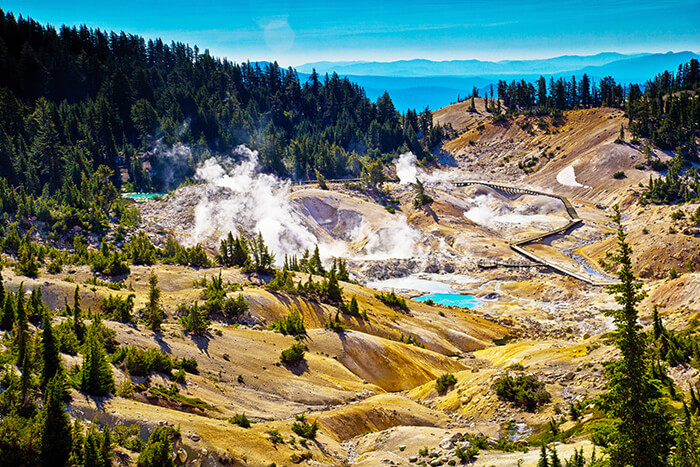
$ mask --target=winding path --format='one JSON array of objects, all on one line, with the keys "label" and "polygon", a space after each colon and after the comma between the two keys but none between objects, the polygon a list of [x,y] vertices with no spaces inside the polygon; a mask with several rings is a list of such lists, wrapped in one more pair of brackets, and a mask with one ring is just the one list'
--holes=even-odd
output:
[{"label": "winding path", "polygon": [[[568,269],[531,252],[523,248],[524,245],[540,241],[551,236],[565,233],[574,227],[583,223],[571,202],[565,197],[549,193],[492,182],[476,180],[453,182],[453,186],[462,187],[476,185],[487,186],[506,193],[519,194],[528,194],[538,196],[544,196],[556,199],[562,202],[570,219],[569,223],[562,227],[523,239],[513,243],[508,243],[511,249],[531,260],[555,270],[561,273],[575,278],[592,285],[599,286],[606,286],[616,283],[615,281],[598,279],[593,276]],[[316,180],[294,181],[292,185],[301,185],[318,184]],[[326,181],[327,183],[340,182],[360,182],[361,179],[336,179]],[[386,182],[396,182],[399,180],[386,180]]]},{"label": "winding path", "polygon": [[583,222],[579,217],[575,209],[569,200],[565,197],[543,192],[485,181],[464,181],[454,183],[455,186],[461,187],[473,185],[478,185],[487,186],[506,193],[525,194],[550,197],[560,200],[564,205],[570,220],[565,226],[520,240],[509,244],[511,249],[531,260],[551,268],[563,274],[568,275],[592,285],[599,286],[607,286],[615,283],[614,281],[597,279],[589,275],[570,270],[531,252],[523,248],[524,245],[540,241],[551,236],[564,233]]}]

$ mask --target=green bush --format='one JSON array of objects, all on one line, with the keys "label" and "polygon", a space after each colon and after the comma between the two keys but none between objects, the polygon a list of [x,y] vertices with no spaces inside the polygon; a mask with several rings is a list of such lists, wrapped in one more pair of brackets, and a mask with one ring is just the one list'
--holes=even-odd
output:
[{"label": "green bush", "polygon": [[141,231],[132,238],[126,249],[133,264],[139,265],[143,264],[148,265],[154,264],[156,259],[156,247],[151,242],[148,236],[145,232]]},{"label": "green bush", "polygon": [[124,298],[118,295],[113,295],[111,294],[107,297],[103,298],[100,302],[100,307],[105,315],[114,320],[124,323],[129,323],[134,321],[133,312],[135,295],[130,293],[128,297]]},{"label": "green bush", "polygon": [[297,310],[293,310],[285,317],[272,323],[271,329],[286,335],[292,335],[296,336],[305,334],[306,330],[304,324],[304,320],[302,315]]},{"label": "green bush", "polygon": [[613,178],[616,179],[622,179],[626,178],[624,171],[618,171],[613,174]]},{"label": "green bush", "polygon": [[174,381],[181,384],[185,384],[186,382],[186,374],[184,370],[182,369],[178,369],[178,370],[174,372],[172,376]]},{"label": "green bush", "polygon": [[211,323],[201,312],[197,303],[195,302],[189,309],[188,315],[181,318],[180,321],[185,331],[197,334],[203,334],[207,332]]},{"label": "green bush", "polygon": [[134,346],[130,347],[120,347],[112,356],[112,362],[115,364],[123,364],[123,366],[131,375],[140,376],[146,376],[153,372],[158,372],[170,375],[173,368],[173,362],[170,356],[162,353],[159,349],[154,348],[146,349],[141,349]]},{"label": "green bush", "polygon": [[241,293],[235,298],[232,297],[225,300],[223,304],[223,311],[226,315],[231,317],[235,317],[239,316],[245,312],[249,309],[249,303]]},{"label": "green bush", "polygon": [[282,362],[288,365],[293,365],[299,362],[304,358],[304,354],[307,349],[306,344],[299,342],[294,344],[289,348],[281,352],[280,359]]},{"label": "green bush", "polygon": [[174,362],[174,366],[177,368],[182,369],[187,372],[193,374],[198,374],[198,364],[197,360],[193,358],[191,359],[184,357]]},{"label": "green bush", "polygon": [[448,387],[453,385],[457,383],[456,377],[452,374],[446,373],[437,378],[435,384],[435,388],[438,393],[445,393]]},{"label": "green bush", "polygon": [[376,298],[383,302],[387,306],[405,311],[409,311],[409,308],[404,298],[399,296],[393,291],[389,293],[383,293],[383,292],[375,294],[375,298]]},{"label": "green bush", "polygon": [[471,461],[476,457],[479,452],[479,448],[471,445],[469,445],[462,448],[457,446],[454,453],[455,457],[456,457],[462,461]]},{"label": "green bush", "polygon": [[280,432],[278,430],[274,429],[269,432],[268,433],[270,441],[274,444],[284,444],[284,439]]},{"label": "green bush", "polygon": [[316,436],[319,427],[316,419],[313,423],[309,424],[304,414],[295,416],[296,421],[292,425],[291,430],[295,433],[303,438],[310,439],[314,439]]},{"label": "green bush", "polygon": [[143,442],[138,437],[140,430],[138,425],[133,424],[129,426],[121,425],[115,425],[112,430],[113,437],[116,444],[125,448],[131,451],[138,452],[142,451],[143,447]]},{"label": "green bush", "polygon": [[249,419],[246,417],[245,413],[241,414],[236,414],[232,417],[229,420],[230,423],[235,424],[243,428],[250,428],[251,424]]},{"label": "green bush", "polygon": [[537,380],[534,376],[526,375],[519,375],[514,379],[508,374],[497,379],[493,387],[496,393],[500,399],[511,402],[530,411],[534,410],[538,406],[550,401],[551,395],[544,389],[544,383]]}]

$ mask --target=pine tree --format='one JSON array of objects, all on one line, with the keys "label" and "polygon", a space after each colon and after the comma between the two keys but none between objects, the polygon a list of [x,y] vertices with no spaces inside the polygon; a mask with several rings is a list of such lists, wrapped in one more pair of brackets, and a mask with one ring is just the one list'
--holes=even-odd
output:
[{"label": "pine tree", "polygon": [[47,383],[44,399],[44,405],[41,416],[41,464],[46,467],[58,467],[66,465],[70,456],[72,447],[72,429],[70,419],[62,401],[63,395],[63,378],[58,374]]},{"label": "pine tree", "polygon": [[631,263],[631,250],[621,223],[621,214],[618,206],[614,206],[614,213],[611,217],[617,228],[618,248],[613,260],[620,265],[618,273],[619,283],[608,287],[608,291],[622,308],[604,311],[613,318],[616,326],[615,341],[623,359],[607,363],[605,368],[608,391],[600,397],[602,407],[614,421],[608,449],[611,466],[664,466],[670,447],[670,428],[664,405],[660,402],[658,390],[652,382],[649,361],[647,357],[645,337],[637,320],[637,304],[646,296],[641,290],[642,284],[636,280]]},{"label": "pine tree", "polygon": [[562,467],[562,464],[558,456],[558,455],[557,451],[555,447],[551,447],[553,448],[550,448],[550,458],[551,464],[550,462],[550,467]]},{"label": "pine tree", "polygon": [[317,244],[311,257],[308,262],[308,272],[312,274],[321,275],[325,275],[326,272],[323,266],[320,256],[319,248]]},{"label": "pine tree", "polygon": [[6,293],[5,291],[2,274],[0,272],[0,313],[1,313],[4,306]]},{"label": "pine tree", "polygon": [[28,397],[32,382],[32,366],[31,337],[29,332],[28,321],[24,299],[23,283],[21,283],[18,289],[16,315],[14,330],[14,346],[17,356],[16,363],[21,372],[20,389],[22,406],[26,406],[28,401]]},{"label": "pine tree", "polygon": [[84,440],[84,445],[83,456],[84,460],[83,467],[111,467],[112,463],[112,448],[111,437],[109,427],[105,427],[101,433],[96,429],[97,424],[94,420]]},{"label": "pine tree", "polygon": [[181,318],[181,324],[186,331],[198,334],[203,334],[209,329],[210,321],[204,317],[199,308],[196,302],[189,308],[189,312],[187,316]]},{"label": "pine tree", "polygon": [[537,467],[550,467],[548,454],[547,453],[547,449],[545,444],[542,444],[540,455],[537,465]]},{"label": "pine tree", "polygon": [[146,305],[147,311],[147,324],[148,328],[154,331],[159,331],[161,328],[162,319],[163,319],[160,301],[161,292],[158,286],[158,277],[152,269],[149,278],[149,299]]},{"label": "pine tree", "polygon": [[359,315],[359,308],[357,300],[355,295],[354,294],[349,305],[348,310],[349,313],[356,316]]},{"label": "pine tree", "polygon": [[83,359],[83,363],[79,377],[79,386],[81,391],[94,396],[103,396],[111,394],[115,388],[112,369],[106,359],[104,349],[100,338],[99,325],[99,321],[94,320],[89,328],[87,334]]},{"label": "pine tree", "polygon": [[170,431],[167,427],[159,426],[151,433],[147,442],[137,460],[137,467],[175,467],[171,454],[172,446]]},{"label": "pine tree", "polygon": [[6,331],[12,330],[14,326],[15,314],[15,300],[11,292],[7,292],[4,303],[2,315],[2,319],[0,321],[0,329]]},{"label": "pine tree", "polygon": [[21,283],[17,291],[16,310],[16,316],[14,326],[14,344],[17,356],[16,364],[21,370],[26,363],[28,351],[27,350],[29,337],[28,326],[28,320],[25,307],[24,296],[23,283]]},{"label": "pine tree", "polygon": [[45,389],[47,385],[56,375],[62,368],[60,355],[58,350],[58,346],[54,334],[48,310],[45,310],[44,315],[42,329],[42,344],[41,348],[42,354],[41,387]]},{"label": "pine tree", "polygon": [[84,451],[85,437],[83,433],[83,426],[80,418],[76,417],[71,431],[72,441],[72,447],[69,460],[69,465],[74,466],[84,466]]},{"label": "pine tree", "polygon": [[334,272],[335,271],[331,270],[326,284],[325,291],[325,296],[328,301],[332,303],[339,303],[342,299],[342,289],[340,288]]},{"label": "pine tree", "polygon": [[258,232],[256,239],[252,241],[252,249],[255,271],[260,274],[268,274],[273,272],[274,256],[269,250],[265,243],[261,232]]},{"label": "pine tree", "polygon": [[78,339],[78,342],[83,343],[85,338],[85,325],[83,321],[81,308],[80,303],[79,285],[76,286],[74,293],[73,321],[73,329],[77,339]]}]

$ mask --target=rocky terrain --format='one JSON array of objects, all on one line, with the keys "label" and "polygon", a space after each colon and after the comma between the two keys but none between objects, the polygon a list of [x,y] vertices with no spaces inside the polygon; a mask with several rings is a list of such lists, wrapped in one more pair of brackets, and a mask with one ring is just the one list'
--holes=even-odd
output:
[{"label": "rocky terrain", "polygon": [[[163,332],[106,321],[120,345],[133,345],[199,361],[199,372],[178,386],[180,394],[203,402],[194,408],[138,391],[133,397],[87,398],[74,391],[69,413],[102,424],[137,424],[143,438],[156,425],[179,426],[182,434],[174,449],[179,463],[187,465],[408,465],[454,465],[457,447],[466,448],[469,435],[488,437],[473,465],[536,466],[538,449],[507,450],[540,436],[552,420],[561,420],[559,431],[571,430],[566,443],[557,446],[561,458],[568,458],[577,447],[592,452],[587,429],[599,416],[588,404],[603,388],[602,363],[615,355],[607,335],[613,324],[600,310],[616,306],[604,287],[588,284],[523,257],[509,247],[513,242],[564,226],[570,221],[564,204],[554,197],[507,192],[482,185],[455,187],[456,180],[486,180],[568,197],[582,222],[568,231],[526,245],[527,250],[571,270],[610,280],[614,274],[609,258],[616,245],[608,216],[611,204],[620,203],[633,252],[634,267],[649,294],[641,306],[645,325],[653,305],[658,305],[668,328],[682,328],[700,315],[700,273],[688,272],[667,280],[669,269],[700,268],[700,239],[687,230],[687,220],[671,220],[672,207],[636,205],[640,184],[659,174],[634,167],[645,158],[637,144],[614,142],[626,120],[620,110],[600,109],[565,112],[559,120],[520,116],[513,121],[494,122],[478,101],[477,112],[468,112],[465,102],[434,112],[438,122],[451,124],[460,135],[443,146],[455,163],[423,176],[433,202],[416,209],[412,185],[389,182],[385,187],[398,208],[395,214],[348,186],[330,182],[328,191],[312,187],[294,187],[248,174],[261,198],[234,198],[231,186],[209,182],[180,188],[163,199],[139,204],[144,228],[156,245],[163,245],[168,233],[187,245],[199,242],[213,255],[223,234],[240,229],[276,232],[271,244],[278,261],[319,244],[323,258],[346,257],[353,282],[341,282],[345,301],[354,295],[367,318],[343,315],[341,332],[324,328],[337,311],[333,306],[263,288],[264,278],[232,268],[191,268],[169,265],[133,266],[127,281],[132,291],[83,284],[93,274],[84,266],[32,280],[2,271],[8,288],[40,286],[51,309],[62,308],[79,282],[83,307],[97,309],[101,297],[134,293],[137,310],[146,304],[150,270],[157,272],[168,317]],[[177,320],[177,305],[202,299],[202,289],[192,283],[220,272],[225,282],[238,284],[250,307],[238,324],[215,320],[210,332],[200,337],[184,333]],[[388,287],[413,298],[428,291],[421,287],[446,287],[481,300],[474,310],[408,300],[408,312],[391,308],[374,297],[383,280],[412,280]],[[551,402],[531,412],[499,400],[492,386],[505,373],[537,376],[551,395]],[[280,364],[280,353],[295,340],[270,330],[268,326],[294,309],[299,310],[306,326],[307,357],[297,367]],[[307,441],[290,431],[297,414],[319,423],[318,437]],[[688,367],[670,375],[685,387],[698,379],[698,371]],[[129,378],[136,385],[170,384],[164,374]],[[434,380],[448,372],[457,382],[439,393]],[[249,429],[236,426],[227,419],[243,412],[253,423]],[[570,404],[582,404],[582,419],[574,422],[566,417]],[[134,459],[131,453],[119,451],[124,466]],[[128,377],[116,368],[117,382]],[[626,173],[623,179],[612,178],[618,170]],[[66,355],[67,367],[78,361]],[[682,207],[690,213],[696,205]]]}]

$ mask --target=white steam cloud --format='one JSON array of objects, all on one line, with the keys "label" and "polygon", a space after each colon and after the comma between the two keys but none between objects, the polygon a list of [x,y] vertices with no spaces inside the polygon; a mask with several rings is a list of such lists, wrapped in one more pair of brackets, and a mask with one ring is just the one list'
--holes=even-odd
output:
[{"label": "white steam cloud", "polygon": [[163,183],[163,187],[166,191],[176,187],[179,182],[185,178],[192,165],[192,153],[189,147],[181,143],[177,143],[171,147],[169,147],[162,143],[162,140],[158,140],[153,148],[148,154],[152,167],[158,179]]},{"label": "white steam cloud", "polygon": [[[330,232],[316,222],[323,220],[307,218],[303,212],[303,206],[289,200],[290,183],[271,175],[258,172],[258,153],[240,145],[234,152],[238,161],[228,158],[211,158],[203,162],[196,171],[196,179],[202,183],[199,200],[194,210],[194,226],[191,236],[192,243],[211,243],[212,238],[221,238],[230,231],[235,232],[240,228],[250,235],[261,232],[266,243],[274,254],[278,265],[282,263],[285,255],[299,255],[306,249],[312,250],[318,244],[322,257],[349,257],[351,250],[353,259],[411,258],[416,252],[416,245],[420,239],[420,234],[409,226],[404,216],[392,216],[389,222],[371,222],[365,219],[343,232]],[[319,231],[320,237],[314,233],[314,228]]]},{"label": "white steam cloud", "polygon": [[497,224],[528,224],[537,223],[548,224],[557,219],[551,215],[561,211],[562,205],[560,201],[551,198],[539,197],[533,199],[526,204],[522,204],[514,207],[501,201],[492,195],[477,195],[465,201],[469,208],[463,213],[466,218],[477,224],[493,228]]},{"label": "white steam cloud", "polygon": [[443,171],[434,171],[429,173],[417,167],[416,163],[418,158],[410,151],[399,156],[399,158],[394,160],[394,164],[396,168],[397,177],[399,178],[400,184],[415,184],[418,179],[426,185],[431,186],[450,184],[452,176],[450,173]]},{"label": "white steam cloud", "polygon": [[242,159],[237,163],[228,158],[222,159],[211,158],[202,163],[196,172],[196,178],[207,185],[195,210],[195,226],[193,234],[195,241],[199,241],[215,231],[222,235],[240,228],[249,233],[261,232],[266,243],[276,255],[277,262],[282,261],[285,253],[295,253],[308,248],[312,249],[317,241],[314,235],[309,232],[294,214],[293,208],[287,197],[289,190],[289,183],[281,180],[272,175],[258,173],[258,153],[240,145],[234,153]]}]

